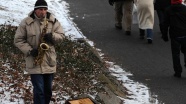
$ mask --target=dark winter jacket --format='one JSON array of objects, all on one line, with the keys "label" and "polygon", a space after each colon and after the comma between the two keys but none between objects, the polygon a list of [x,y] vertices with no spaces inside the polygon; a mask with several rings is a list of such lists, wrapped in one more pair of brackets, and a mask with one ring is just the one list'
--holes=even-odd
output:
[{"label": "dark winter jacket", "polygon": [[186,6],[185,6],[182,4],[174,4],[176,5],[172,5],[166,9],[165,14],[166,12],[165,16],[165,20],[163,24],[163,29],[162,34],[165,38],[168,34],[168,30],[169,32],[170,38],[182,37],[186,36]]},{"label": "dark winter jacket", "polygon": [[171,0],[155,0],[154,7],[155,10],[166,10],[164,9],[171,5]]}]

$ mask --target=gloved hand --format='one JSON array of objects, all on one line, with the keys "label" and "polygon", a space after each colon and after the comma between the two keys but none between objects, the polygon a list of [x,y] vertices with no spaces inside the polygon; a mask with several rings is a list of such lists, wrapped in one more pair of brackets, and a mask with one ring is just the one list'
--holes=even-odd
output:
[{"label": "gloved hand", "polygon": [[38,49],[33,49],[30,51],[30,55],[34,57],[38,56]]},{"label": "gloved hand", "polygon": [[53,44],[54,43],[52,37],[52,33],[48,33],[46,34],[45,34],[43,38],[46,43],[50,43]]},{"label": "gloved hand", "polygon": [[109,3],[112,7],[114,3],[114,0],[109,0]]},{"label": "gloved hand", "polygon": [[162,36],[162,38],[165,42],[169,41],[168,36]]}]

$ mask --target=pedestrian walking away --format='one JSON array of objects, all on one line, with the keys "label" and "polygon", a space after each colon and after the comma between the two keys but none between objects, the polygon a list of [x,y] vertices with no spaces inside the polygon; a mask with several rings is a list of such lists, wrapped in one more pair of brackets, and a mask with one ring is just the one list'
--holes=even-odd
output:
[{"label": "pedestrian walking away", "polygon": [[109,4],[113,6],[114,6],[115,14],[115,28],[121,30],[123,29],[124,30],[126,35],[131,35],[131,32],[132,18],[133,2],[133,0],[109,0]]},{"label": "pedestrian walking away", "polygon": [[162,34],[162,25],[164,21],[165,17],[164,14],[165,16],[165,9],[171,5],[171,0],[155,0],[154,7],[154,8],[156,11],[158,16],[159,24],[160,31]]},{"label": "pedestrian walking away", "polygon": [[137,11],[139,23],[137,24],[139,25],[140,39],[144,39],[145,37],[144,38],[145,34],[145,29],[147,33],[147,41],[150,45],[152,42],[153,38],[153,34],[154,18],[154,7],[153,0],[134,0],[135,3],[137,7],[138,13]]},{"label": "pedestrian walking away", "polygon": [[28,17],[24,18],[19,25],[14,38],[14,42],[15,46],[19,48],[24,54],[25,55],[26,67],[25,71],[29,74],[30,74],[31,80],[33,87],[33,98],[34,104],[49,104],[52,94],[52,83],[54,75],[56,71],[56,55],[54,45],[61,41],[65,38],[63,30],[60,23],[59,22],[49,11],[48,13],[48,6],[46,1],[42,0],[37,0],[35,3],[34,10],[29,13]]},{"label": "pedestrian walking away", "polygon": [[174,76],[180,78],[181,76],[182,70],[182,66],[180,62],[180,53],[181,51],[184,55],[184,59],[185,65],[184,65],[186,68],[186,11],[186,6],[182,4],[182,0],[171,0],[171,6],[166,9],[165,14],[165,20],[163,24],[163,26],[162,37],[164,41],[168,41],[169,40],[168,35],[169,34],[171,42],[171,47],[173,63],[174,73],[175,71]]}]

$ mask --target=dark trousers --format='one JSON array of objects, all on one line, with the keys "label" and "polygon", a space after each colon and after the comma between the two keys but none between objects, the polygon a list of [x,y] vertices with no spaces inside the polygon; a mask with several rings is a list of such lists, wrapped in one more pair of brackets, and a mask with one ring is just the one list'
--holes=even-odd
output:
[{"label": "dark trousers", "polygon": [[158,16],[159,22],[159,27],[162,34],[162,25],[164,21],[165,17],[165,11],[163,10],[156,10]]},{"label": "dark trousers", "polygon": [[49,104],[50,102],[51,96],[52,98],[52,86],[53,76],[55,75],[51,74],[31,74],[31,81],[34,88],[33,90],[34,96],[34,104]]},{"label": "dark trousers", "polygon": [[171,41],[171,48],[172,52],[173,66],[175,73],[181,73],[182,71],[182,67],[180,61],[180,53],[181,51],[184,55],[184,61],[186,66],[186,37],[180,37],[178,38],[172,38]]}]

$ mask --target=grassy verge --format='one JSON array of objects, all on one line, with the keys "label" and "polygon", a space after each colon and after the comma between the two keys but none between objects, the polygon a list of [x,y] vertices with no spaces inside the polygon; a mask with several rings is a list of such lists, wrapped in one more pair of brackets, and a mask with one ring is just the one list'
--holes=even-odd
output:
[{"label": "grassy verge", "polygon": [[[84,41],[73,41],[69,38],[66,38],[65,40],[57,45],[56,44],[57,60],[57,72],[54,79],[53,86],[53,101],[56,102],[67,99],[66,98],[62,96],[70,96],[70,98],[73,98],[79,95],[83,94],[87,94],[96,95],[98,91],[102,89],[101,85],[97,79],[97,75],[102,72],[101,68],[102,70],[104,67],[104,63],[100,61],[98,57],[91,51],[91,47]],[[2,87],[2,90],[0,90],[0,95],[2,96],[6,96],[5,92],[9,92],[11,93],[10,98],[9,100],[13,102],[18,101],[18,99],[24,99],[25,104],[32,101],[32,86],[30,82],[29,84],[30,79],[29,75],[27,75],[23,74],[23,70],[25,69],[25,65],[24,58],[23,54],[14,46],[13,41],[13,40],[17,27],[16,27],[9,25],[0,25],[0,70],[0,80],[1,82],[0,87]]]}]

